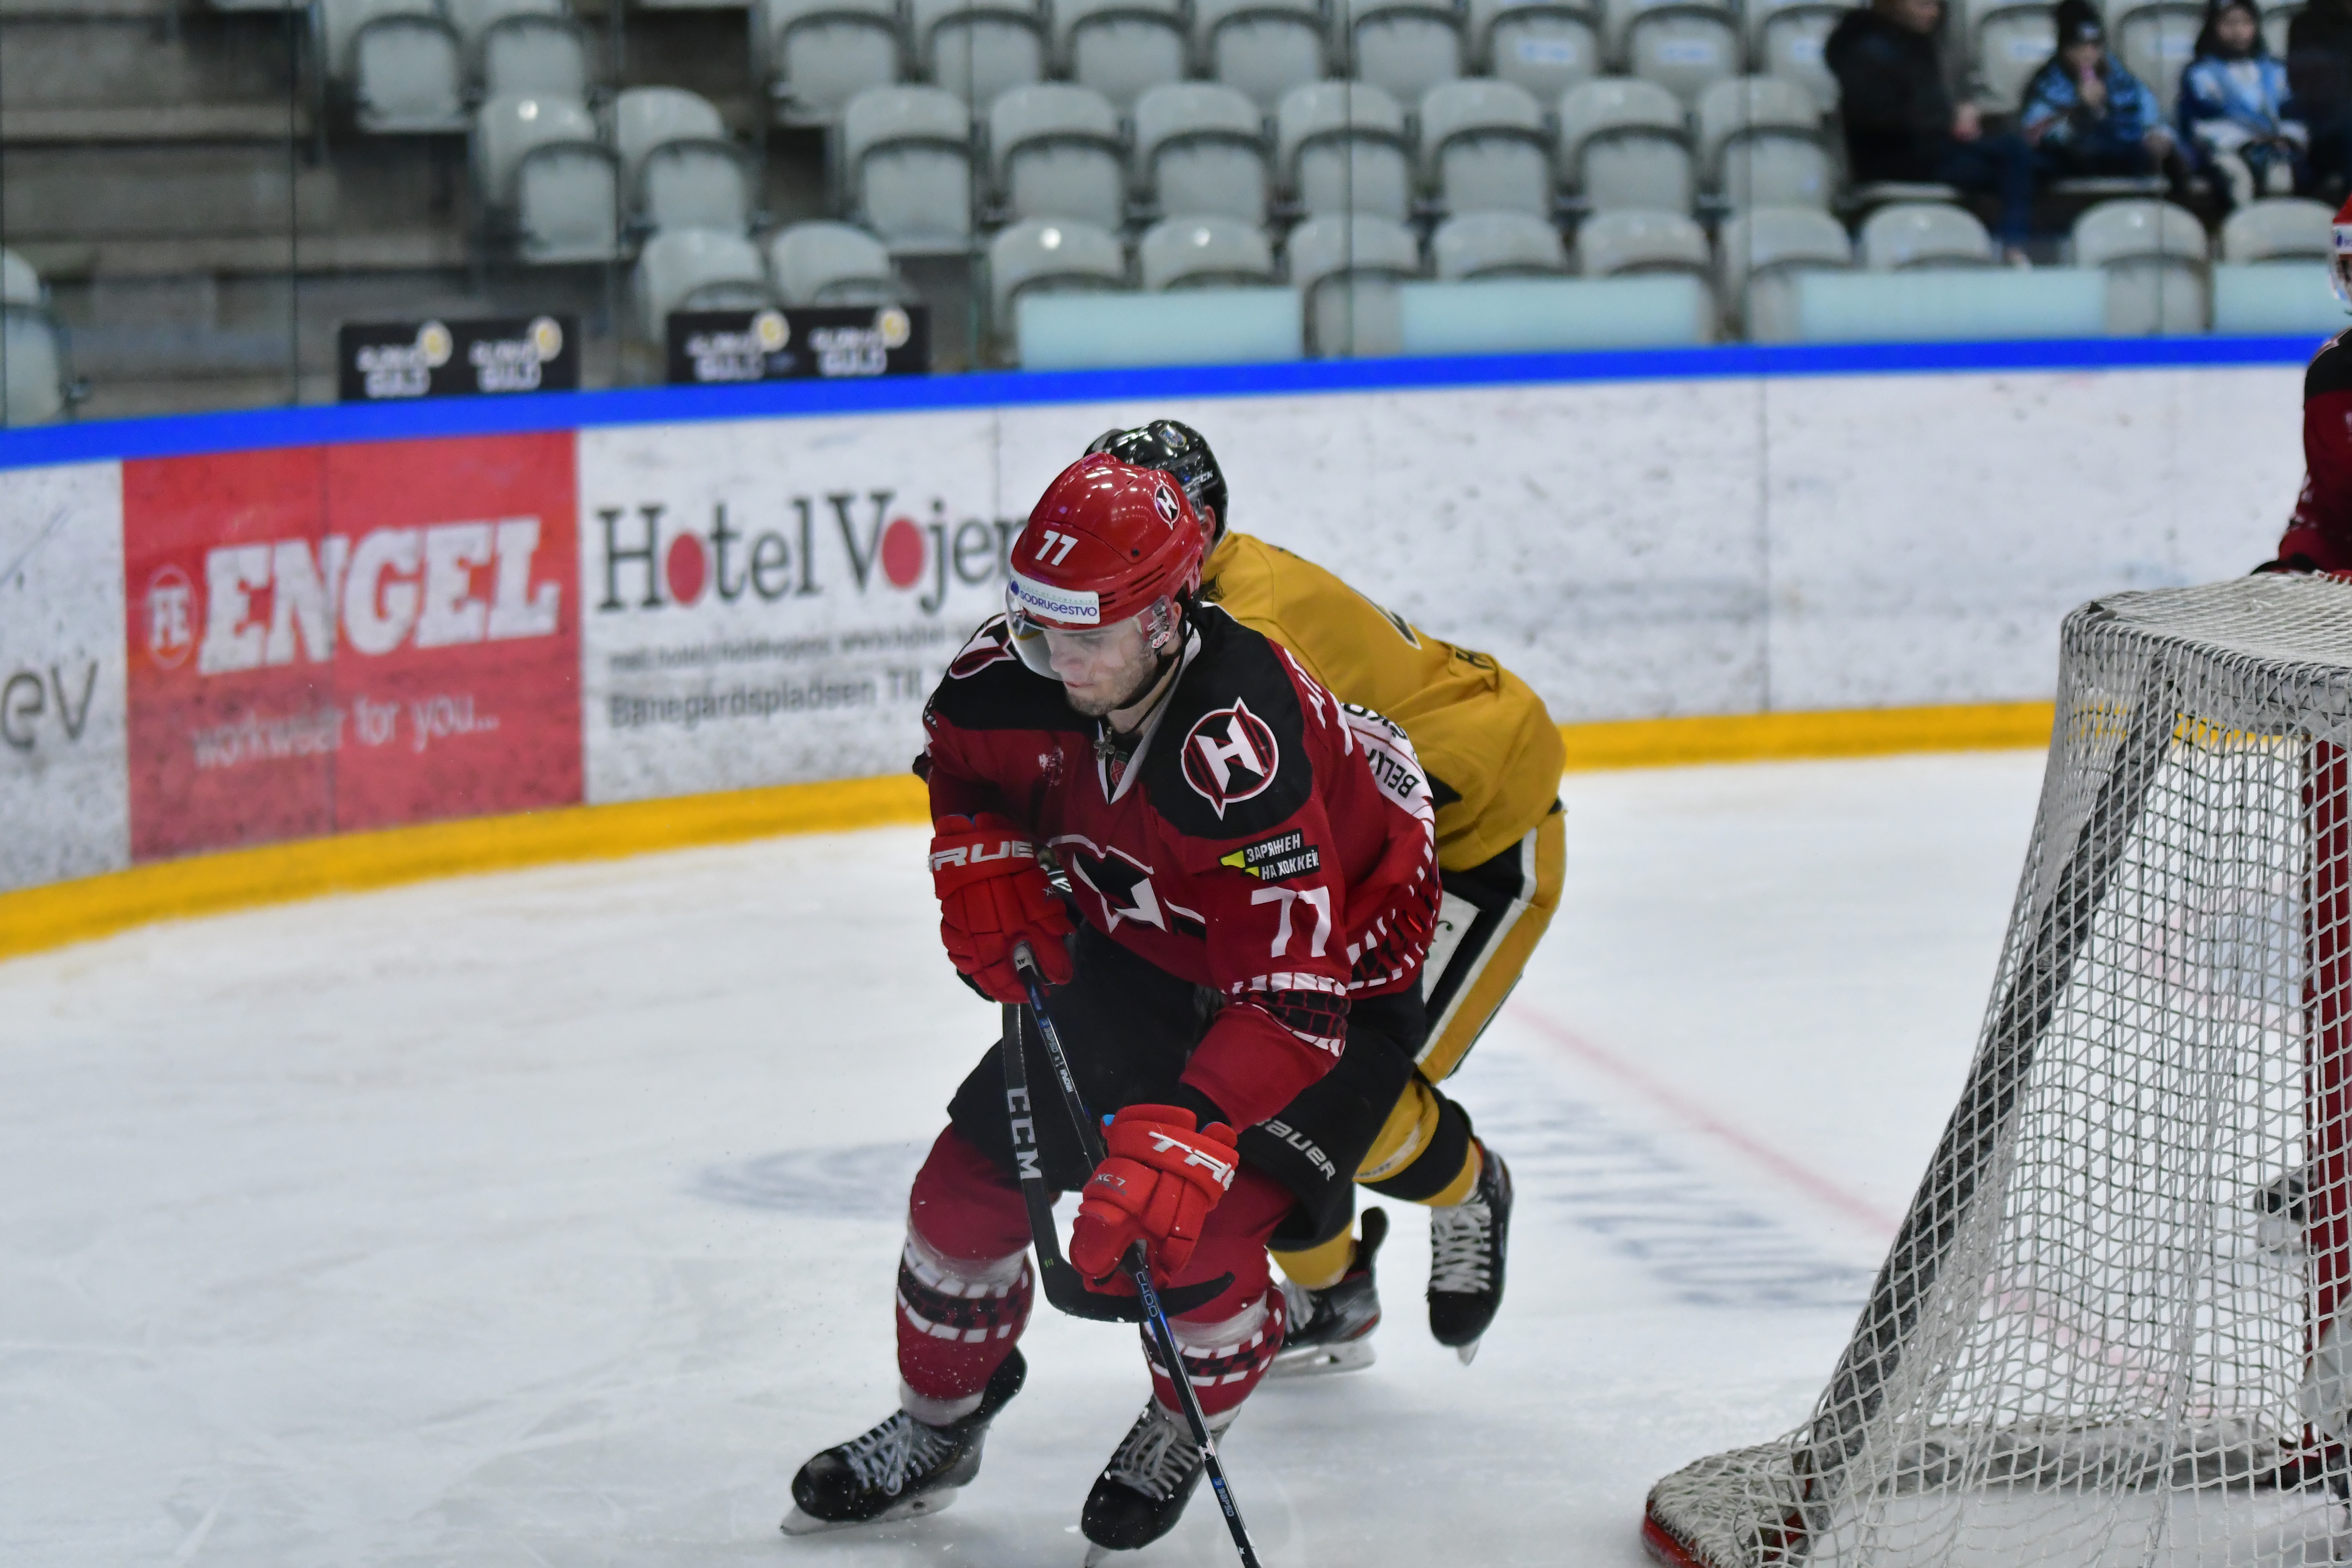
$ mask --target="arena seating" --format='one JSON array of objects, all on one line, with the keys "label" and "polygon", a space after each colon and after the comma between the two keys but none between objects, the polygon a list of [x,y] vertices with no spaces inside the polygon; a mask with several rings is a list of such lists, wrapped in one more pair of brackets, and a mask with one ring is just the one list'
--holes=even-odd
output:
[{"label": "arena seating", "polygon": [[2136,336],[2203,331],[2207,322],[2206,272],[2209,252],[2207,235],[2193,213],[2162,201],[2123,200],[2098,204],[2077,218],[2068,240],[2069,258],[2075,267],[2098,268],[2106,274],[2107,332]]},{"label": "arena seating", "polygon": [[1727,318],[1746,337],[1756,342],[1792,342],[1801,336],[1795,279],[1805,272],[1845,269],[1853,266],[1853,244],[1843,226],[1826,213],[1809,206],[1785,207],[1760,206],[1741,212],[1727,221],[1719,237],[1717,289]]},{"label": "arena seating", "polygon": [[[1719,300],[1724,329],[1773,342],[1796,333],[1796,281],[1811,273],[1986,267],[1995,252],[1958,193],[1938,186],[1850,186],[1821,45],[1853,0],[761,0],[731,15],[627,0],[619,17],[589,0],[318,0],[315,30],[297,37],[327,95],[186,114],[187,130],[106,133],[131,146],[211,147],[219,123],[253,124],[247,163],[284,182],[290,100],[302,153],[272,234],[261,219],[182,263],[159,241],[82,240],[69,226],[9,236],[62,289],[38,324],[13,300],[9,341],[47,332],[58,345],[49,405],[63,408],[65,328],[84,366],[165,335],[86,323],[107,278],[188,271],[188,295],[301,258],[303,342],[331,343],[335,321],[540,309],[583,314],[589,338],[653,342],[670,300],[930,300],[940,364],[959,367],[1011,341],[1019,296],[1078,287],[1167,291],[1269,283],[1300,291],[1308,353],[1393,353],[1404,342],[1400,289],[1570,270],[1597,278],[1660,269],[1697,279]],[[2102,272],[2117,333],[2310,319],[2309,258],[2325,238],[2325,207],[2263,202],[2221,223],[2217,204],[2158,217],[2136,229],[2115,212],[2160,207],[2145,181],[2071,185],[2054,215],[2083,214],[2069,245],[2041,241],[2036,259]],[[1952,62],[2009,101],[2050,50],[2050,0],[1954,0]],[[2106,0],[2117,51],[2168,97],[2190,19],[2189,0]],[[234,29],[240,70],[255,71],[285,14],[229,5],[195,14]],[[261,352],[221,323],[218,382]],[[11,103],[12,178],[31,114]],[[286,395],[247,373],[236,397]],[[594,374],[657,374],[641,356]],[[305,231],[289,247],[281,216],[299,206]],[[310,357],[301,384],[317,396],[324,366]],[[2264,8],[2273,32],[2293,14],[2292,1]],[[152,90],[121,111],[156,118]]]}]

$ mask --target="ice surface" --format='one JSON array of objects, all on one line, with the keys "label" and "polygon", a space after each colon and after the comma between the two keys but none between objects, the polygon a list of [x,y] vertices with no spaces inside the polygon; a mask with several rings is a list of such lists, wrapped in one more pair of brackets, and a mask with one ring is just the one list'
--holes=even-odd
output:
[{"label": "ice surface", "polygon": [[[895,1400],[889,1307],[904,1182],[995,1021],[940,958],[917,831],[880,830],[466,879],[157,928],[0,966],[0,1562],[54,1564],[1077,1564],[1077,1505],[1144,1395],[1133,1332],[1038,1313],[1028,1389],[997,1424],[982,1479],[942,1517],[788,1542],[775,1530],[800,1459],[878,1419]],[[1452,1085],[1514,1167],[1520,1193],[1507,1307],[1473,1367],[1427,1339],[1418,1298],[1428,1265],[1422,1211],[1394,1203],[1376,1369],[1262,1391],[1225,1445],[1236,1491],[1269,1565],[1635,1564],[1641,1500],[1653,1479],[1702,1454],[1768,1437],[1797,1421],[1820,1388],[1963,1076],[2028,834],[2041,758],[2008,754],[1591,775],[1570,779],[1568,905],[1507,1010]],[[1138,1566],[1233,1561],[1206,1500]]]}]

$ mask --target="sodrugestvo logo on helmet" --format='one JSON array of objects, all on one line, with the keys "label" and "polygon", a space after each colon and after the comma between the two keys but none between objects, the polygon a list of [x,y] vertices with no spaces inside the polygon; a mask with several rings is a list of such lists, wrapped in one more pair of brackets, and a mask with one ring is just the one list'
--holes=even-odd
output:
[{"label": "sodrugestvo logo on helmet", "polygon": [[1033,580],[1016,571],[1011,574],[1011,594],[1018,607],[1049,620],[1073,626],[1097,626],[1100,624],[1100,595],[1090,590],[1059,588]]}]

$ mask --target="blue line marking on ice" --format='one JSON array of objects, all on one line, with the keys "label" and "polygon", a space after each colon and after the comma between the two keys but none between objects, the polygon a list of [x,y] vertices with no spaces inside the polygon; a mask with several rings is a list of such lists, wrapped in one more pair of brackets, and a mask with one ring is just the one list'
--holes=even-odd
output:
[{"label": "blue line marking on ice", "polygon": [[593,392],[290,407],[36,426],[0,431],[0,469],[341,443],[538,433],[652,424],[971,410],[1031,405],[1621,382],[2001,372],[2072,372],[2301,364],[2310,358],[2321,340],[2301,337],[2178,337],[1858,344],[1729,345],[1500,356],[1443,357],[1053,372],[999,372],[723,387],[649,387]]}]

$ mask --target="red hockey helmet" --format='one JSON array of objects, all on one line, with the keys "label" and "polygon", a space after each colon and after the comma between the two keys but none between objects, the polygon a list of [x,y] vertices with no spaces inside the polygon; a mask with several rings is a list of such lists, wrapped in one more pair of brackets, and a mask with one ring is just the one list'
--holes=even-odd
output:
[{"label": "red hockey helmet", "polygon": [[1105,453],[1087,456],[1060,473],[1040,500],[1013,547],[1006,604],[1016,649],[1027,666],[1051,676],[1043,631],[1094,631],[1141,616],[1147,643],[1164,650],[1177,633],[1179,604],[1198,590],[1206,533],[1179,483],[1158,470],[1140,468]]},{"label": "red hockey helmet", "polygon": [[2331,281],[2337,296],[2348,308],[2352,308],[2352,198],[2348,198],[2335,216],[2332,229],[2330,270]]}]

